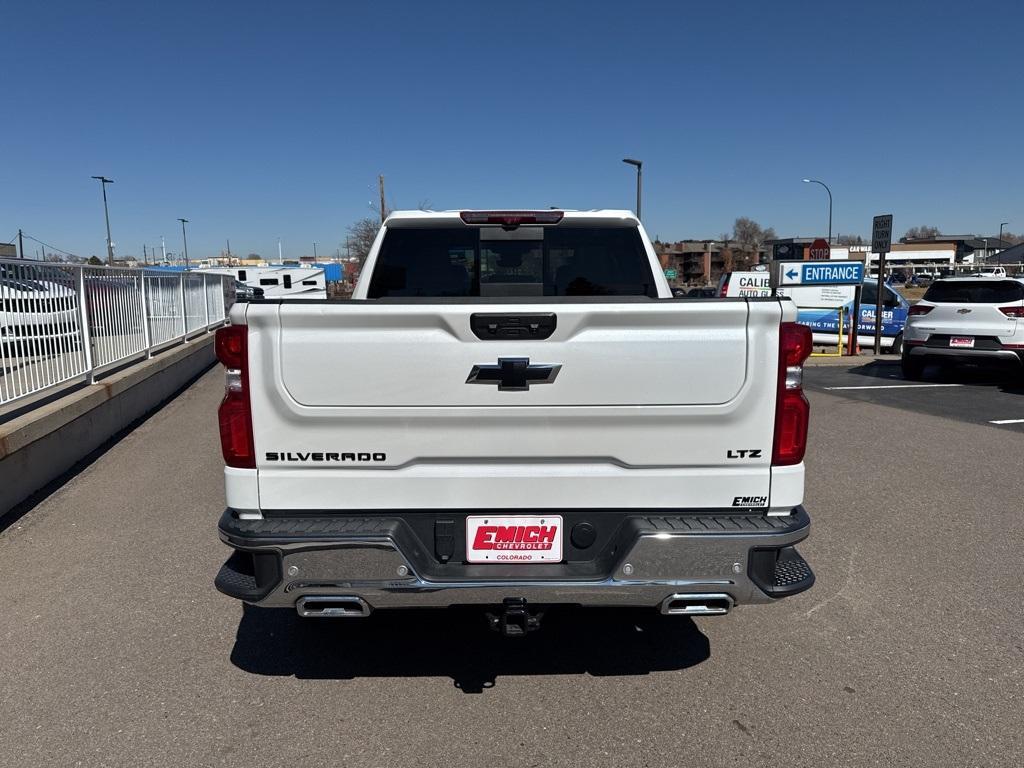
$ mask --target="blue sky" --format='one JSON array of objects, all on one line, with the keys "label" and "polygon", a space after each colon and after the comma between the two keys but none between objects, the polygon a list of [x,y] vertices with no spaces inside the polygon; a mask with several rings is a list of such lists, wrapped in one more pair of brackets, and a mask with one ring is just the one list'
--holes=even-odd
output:
[{"label": "blue sky", "polygon": [[165,234],[170,250],[181,247],[179,216],[189,218],[189,255],[211,255],[230,237],[233,251],[274,255],[281,236],[286,256],[332,252],[344,239],[346,225],[370,212],[378,173],[385,173],[389,201],[399,208],[520,207],[634,207],[634,176],[621,157],[644,159],[644,221],[653,238],[716,237],[743,214],[786,235],[824,235],[828,201],[822,188],[799,182],[806,175],[828,181],[835,196],[833,233],[869,233],[872,214],[892,212],[896,231],[931,223],[946,232],[994,233],[1002,220],[1024,232],[1022,6],[1017,2],[646,2],[622,3],[175,2],[0,2],[5,38],[0,50],[0,241],[20,228],[56,246],[84,255],[104,253],[102,205],[95,173],[110,176],[111,222],[118,255],[138,254]]}]

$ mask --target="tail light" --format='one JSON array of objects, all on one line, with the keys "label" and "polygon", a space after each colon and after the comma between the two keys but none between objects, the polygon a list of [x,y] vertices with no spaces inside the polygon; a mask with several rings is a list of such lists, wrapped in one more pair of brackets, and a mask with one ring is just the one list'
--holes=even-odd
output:
[{"label": "tail light", "polygon": [[564,218],[564,212],[559,210],[544,210],[542,211],[463,211],[459,214],[463,222],[468,225],[500,225],[504,227],[517,227],[523,224],[557,224]]},{"label": "tail light", "polygon": [[256,468],[250,403],[247,348],[248,330],[246,325],[230,325],[216,330],[215,347],[217,358],[226,367],[225,395],[218,411],[219,425],[223,457],[227,466],[238,468]]},{"label": "tail light", "polygon": [[719,298],[727,298],[728,287],[730,278],[731,277],[727,275],[723,281],[719,293]]},{"label": "tail light", "polygon": [[1008,317],[1017,318],[1024,318],[1024,304],[1019,306],[1013,306],[1001,307],[999,308],[1002,313]]},{"label": "tail light", "polygon": [[778,466],[794,465],[801,462],[805,454],[809,420],[809,406],[802,389],[803,364],[812,351],[812,335],[809,327],[795,323],[782,323],[780,327],[780,338],[776,414],[772,464]]},{"label": "tail light", "polygon": [[931,306],[917,304],[910,307],[908,311],[908,316],[926,315],[934,308]]}]

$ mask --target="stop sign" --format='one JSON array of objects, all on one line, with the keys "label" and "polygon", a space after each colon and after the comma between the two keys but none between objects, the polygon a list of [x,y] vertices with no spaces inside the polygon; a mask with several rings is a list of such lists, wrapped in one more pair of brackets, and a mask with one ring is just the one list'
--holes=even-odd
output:
[{"label": "stop sign", "polygon": [[828,260],[830,257],[830,247],[828,243],[825,239],[819,238],[813,241],[810,248],[809,255],[811,260]]}]

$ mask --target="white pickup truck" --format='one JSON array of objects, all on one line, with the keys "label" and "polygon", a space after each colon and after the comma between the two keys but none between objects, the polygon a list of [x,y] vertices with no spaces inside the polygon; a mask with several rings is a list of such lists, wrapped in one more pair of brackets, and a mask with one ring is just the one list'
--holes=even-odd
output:
[{"label": "white pickup truck", "polygon": [[737,604],[770,602],[811,587],[814,573],[793,546],[809,534],[809,518],[802,506],[808,405],[801,388],[802,366],[812,342],[791,301],[776,298],[674,299],[639,220],[626,211],[522,211],[397,212],[386,219],[369,254],[351,301],[256,300],[236,305],[217,337],[218,357],[227,369],[227,393],[219,411],[228,506],[219,523],[220,538],[235,550],[215,579],[221,592],[255,605],[294,607],[301,616],[365,617],[374,609],[472,604],[487,607],[493,627],[513,636],[535,628],[548,605],[643,606],[678,615],[725,614]]}]

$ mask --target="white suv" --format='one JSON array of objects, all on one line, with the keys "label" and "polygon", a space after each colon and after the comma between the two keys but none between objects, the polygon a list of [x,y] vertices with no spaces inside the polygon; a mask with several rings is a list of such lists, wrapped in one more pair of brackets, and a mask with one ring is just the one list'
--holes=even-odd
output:
[{"label": "white suv", "polygon": [[967,364],[1005,367],[1019,372],[1024,370],[1024,281],[975,277],[936,281],[931,285],[920,302],[910,308],[904,332],[902,355],[902,368],[905,379],[920,379],[927,364]]}]

